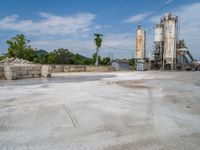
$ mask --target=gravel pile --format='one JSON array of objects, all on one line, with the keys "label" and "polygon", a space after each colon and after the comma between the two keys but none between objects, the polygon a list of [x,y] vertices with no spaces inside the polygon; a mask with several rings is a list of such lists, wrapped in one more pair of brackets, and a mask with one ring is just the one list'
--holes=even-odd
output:
[{"label": "gravel pile", "polygon": [[0,65],[22,65],[33,64],[33,62],[30,62],[30,61],[17,58],[11,58],[13,57],[9,58],[8,57],[0,61]]},{"label": "gravel pile", "polygon": [[9,65],[22,64],[22,65],[25,64],[32,64],[34,63],[26,60],[25,60],[17,58],[7,58],[3,59],[1,62],[0,60],[0,65]]}]

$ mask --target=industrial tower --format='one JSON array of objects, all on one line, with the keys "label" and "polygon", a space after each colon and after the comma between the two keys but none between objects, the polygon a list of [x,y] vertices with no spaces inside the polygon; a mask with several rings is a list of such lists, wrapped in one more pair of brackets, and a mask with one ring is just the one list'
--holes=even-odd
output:
[{"label": "industrial tower", "polygon": [[136,30],[136,49],[135,53],[136,59],[135,58],[137,70],[142,71],[147,70],[146,55],[146,33],[144,29],[143,30],[139,24]]},{"label": "industrial tower", "polygon": [[192,64],[194,60],[192,56],[189,51],[185,45],[184,40],[179,40],[178,37],[179,30],[178,23],[178,16],[175,16],[170,13],[166,13],[164,17],[161,18],[160,23],[155,25],[154,30],[154,47],[153,54],[150,60],[150,67],[151,69],[155,69],[170,70],[168,69],[174,70],[178,69],[183,70],[187,70],[188,68],[192,68]]}]

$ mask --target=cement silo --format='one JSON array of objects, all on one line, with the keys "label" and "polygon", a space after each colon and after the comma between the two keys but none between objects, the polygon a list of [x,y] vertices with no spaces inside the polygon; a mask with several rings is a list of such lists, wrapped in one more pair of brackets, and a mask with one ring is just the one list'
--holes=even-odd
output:
[{"label": "cement silo", "polygon": [[154,58],[154,69],[159,69],[163,67],[163,56],[164,50],[163,46],[164,38],[164,29],[162,24],[157,24],[154,28],[154,54],[153,52],[154,56],[153,54]]},{"label": "cement silo", "polygon": [[139,25],[136,31],[136,59],[144,59],[146,55],[146,32],[142,29],[140,25]]},{"label": "cement silo", "polygon": [[139,25],[136,31],[136,49],[135,54],[137,69],[138,70],[142,71],[147,70],[148,67],[146,61],[146,33],[144,29],[142,29],[140,25]]},{"label": "cement silo", "polygon": [[152,67],[154,69],[175,69],[176,63],[176,52],[177,36],[178,30],[177,26],[178,18],[177,16],[174,16],[170,13],[166,13],[164,17],[162,17],[160,23],[155,26],[154,29],[154,48],[153,55],[154,57]]},{"label": "cement silo", "polygon": [[159,24],[157,24],[154,29],[154,42],[155,44],[159,43],[159,44],[163,42],[164,35],[162,34],[164,34],[163,31],[163,26]]},{"label": "cement silo", "polygon": [[161,18],[160,23],[155,26],[154,29],[154,48],[152,56],[149,65],[151,69],[162,69],[166,70],[170,69],[172,70],[177,69],[184,70],[188,70],[193,68],[193,64],[194,60],[191,54],[185,45],[184,41],[183,40],[179,40],[177,34],[178,36],[179,31],[178,24],[178,17],[173,15],[170,13],[166,13],[164,17]]},{"label": "cement silo", "polygon": [[164,17],[161,20],[161,24],[163,25],[164,29],[164,52],[163,57],[165,65],[170,65],[170,66],[173,71],[175,64],[176,66],[176,50],[177,36],[178,28],[177,30],[177,25],[178,17],[176,16],[174,16],[170,13],[166,13]]}]

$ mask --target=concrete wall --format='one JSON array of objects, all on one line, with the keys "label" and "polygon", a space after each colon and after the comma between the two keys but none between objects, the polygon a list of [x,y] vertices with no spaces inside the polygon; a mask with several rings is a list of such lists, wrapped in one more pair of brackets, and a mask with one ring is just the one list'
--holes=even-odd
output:
[{"label": "concrete wall", "polygon": [[110,66],[97,66],[99,67],[93,66],[86,66],[86,72],[108,72],[112,71],[112,67]]},{"label": "concrete wall", "polygon": [[56,73],[57,72],[85,72],[86,70],[86,66],[84,65],[51,65],[52,69],[52,72]]},{"label": "concrete wall", "polygon": [[94,66],[78,65],[51,65],[52,69],[52,72],[56,73],[57,72],[107,72],[112,70],[110,66],[100,66],[98,67]]},{"label": "concrete wall", "polygon": [[18,66],[11,65],[13,66],[6,65],[8,66],[4,66],[4,75],[6,79],[11,80],[15,79],[30,78],[36,78],[41,76],[41,65],[16,65]]},{"label": "concrete wall", "polygon": [[95,66],[77,65],[49,65],[31,64],[26,64],[24,65],[12,65],[0,66],[0,79],[5,79],[10,80],[27,78],[31,78],[46,77],[50,77],[52,72],[56,73],[57,72],[107,72],[112,71],[112,67],[110,66],[101,66],[97,67]]}]

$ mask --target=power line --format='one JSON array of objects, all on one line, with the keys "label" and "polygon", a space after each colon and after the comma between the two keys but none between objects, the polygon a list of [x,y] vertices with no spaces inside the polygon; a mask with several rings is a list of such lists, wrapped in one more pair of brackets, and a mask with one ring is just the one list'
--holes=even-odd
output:
[{"label": "power line", "polygon": [[113,46],[101,45],[104,47],[113,49],[121,51],[125,51],[134,52],[134,50],[127,49],[121,48],[111,47]]},{"label": "power line", "polygon": [[[120,18],[124,17],[124,16],[130,12],[131,9],[132,11],[132,5],[130,5],[128,4],[125,8],[121,9],[121,6],[120,9],[121,10],[123,10],[118,12],[122,12],[118,14],[120,15],[112,17],[109,21],[112,22],[112,23],[117,21],[121,19]],[[103,30],[101,31],[104,32],[105,32],[109,29],[105,29]],[[127,2],[126,0],[125,2]]]},{"label": "power line", "polygon": [[[172,4],[174,1],[172,1],[166,4],[154,11],[151,12],[153,13],[151,13],[145,17],[144,18],[133,25],[129,26],[128,29],[129,30],[133,27],[140,23],[141,23],[146,19],[152,16],[159,11],[160,11],[165,8]],[[110,46],[102,45],[102,46],[113,49],[123,51],[127,51],[134,52],[134,50],[129,50],[122,48],[118,48]]]},{"label": "power line", "polygon": [[[116,18],[116,20],[120,20],[120,18],[121,18],[128,14],[129,11],[130,13],[130,9],[131,11],[133,7],[131,6],[133,5],[129,5],[125,7],[123,11],[121,11],[121,15],[120,13],[117,17],[113,17],[110,19],[113,20],[113,18]],[[172,3],[173,0],[172,1],[164,5],[165,6],[171,3]],[[153,9],[153,10],[156,9],[158,8],[156,7],[154,8]],[[148,16],[150,15],[146,16],[146,17],[150,17]],[[138,23],[139,22],[135,23],[138,24]],[[153,12],[155,11],[151,11]],[[132,26],[131,24],[130,26]],[[159,9],[160,9],[160,8],[159,7]],[[113,22],[114,21],[112,21],[112,22]],[[105,30],[104,29],[104,31],[105,31]]]},{"label": "power line", "polygon": [[[115,20],[115,18],[117,18],[117,17],[113,17],[112,15],[113,15],[114,11],[119,9],[122,10],[121,12],[124,12],[126,10],[126,8],[124,10],[123,9],[121,9],[122,4],[123,5],[124,0],[118,1],[117,3],[115,3],[115,5],[112,5],[117,7],[115,9],[113,9],[113,11],[107,15],[106,15],[106,18],[108,18],[110,22],[113,22]],[[104,28],[102,30],[99,31],[103,33],[108,30],[108,28]],[[120,12],[120,11],[117,11],[118,14],[120,15],[120,13],[118,13],[118,12]],[[115,13],[115,15],[117,14]]]},{"label": "power line", "polygon": [[[161,7],[157,9],[154,11],[153,11],[148,15],[141,20],[134,24],[135,25],[130,25],[127,30],[129,30],[133,27],[139,24],[140,23],[141,23],[146,19],[152,16],[159,11],[160,11],[165,8],[172,4],[175,0],[170,1],[172,2],[166,3]],[[129,50],[122,48],[118,48],[110,46],[104,45],[101,46],[105,47],[117,50],[124,51],[132,51],[134,50]],[[126,13],[128,8],[130,7],[126,7],[124,11],[121,13],[120,17],[117,18],[119,18],[125,14],[122,13]]]},{"label": "power line", "polygon": [[137,22],[132,25],[129,26],[126,31],[129,30],[134,27],[141,23],[148,18],[151,17],[158,12],[167,7],[171,5],[176,1],[174,0],[173,0],[168,3],[166,3],[162,6],[154,11],[153,11],[148,15],[143,18],[143,19]]}]

